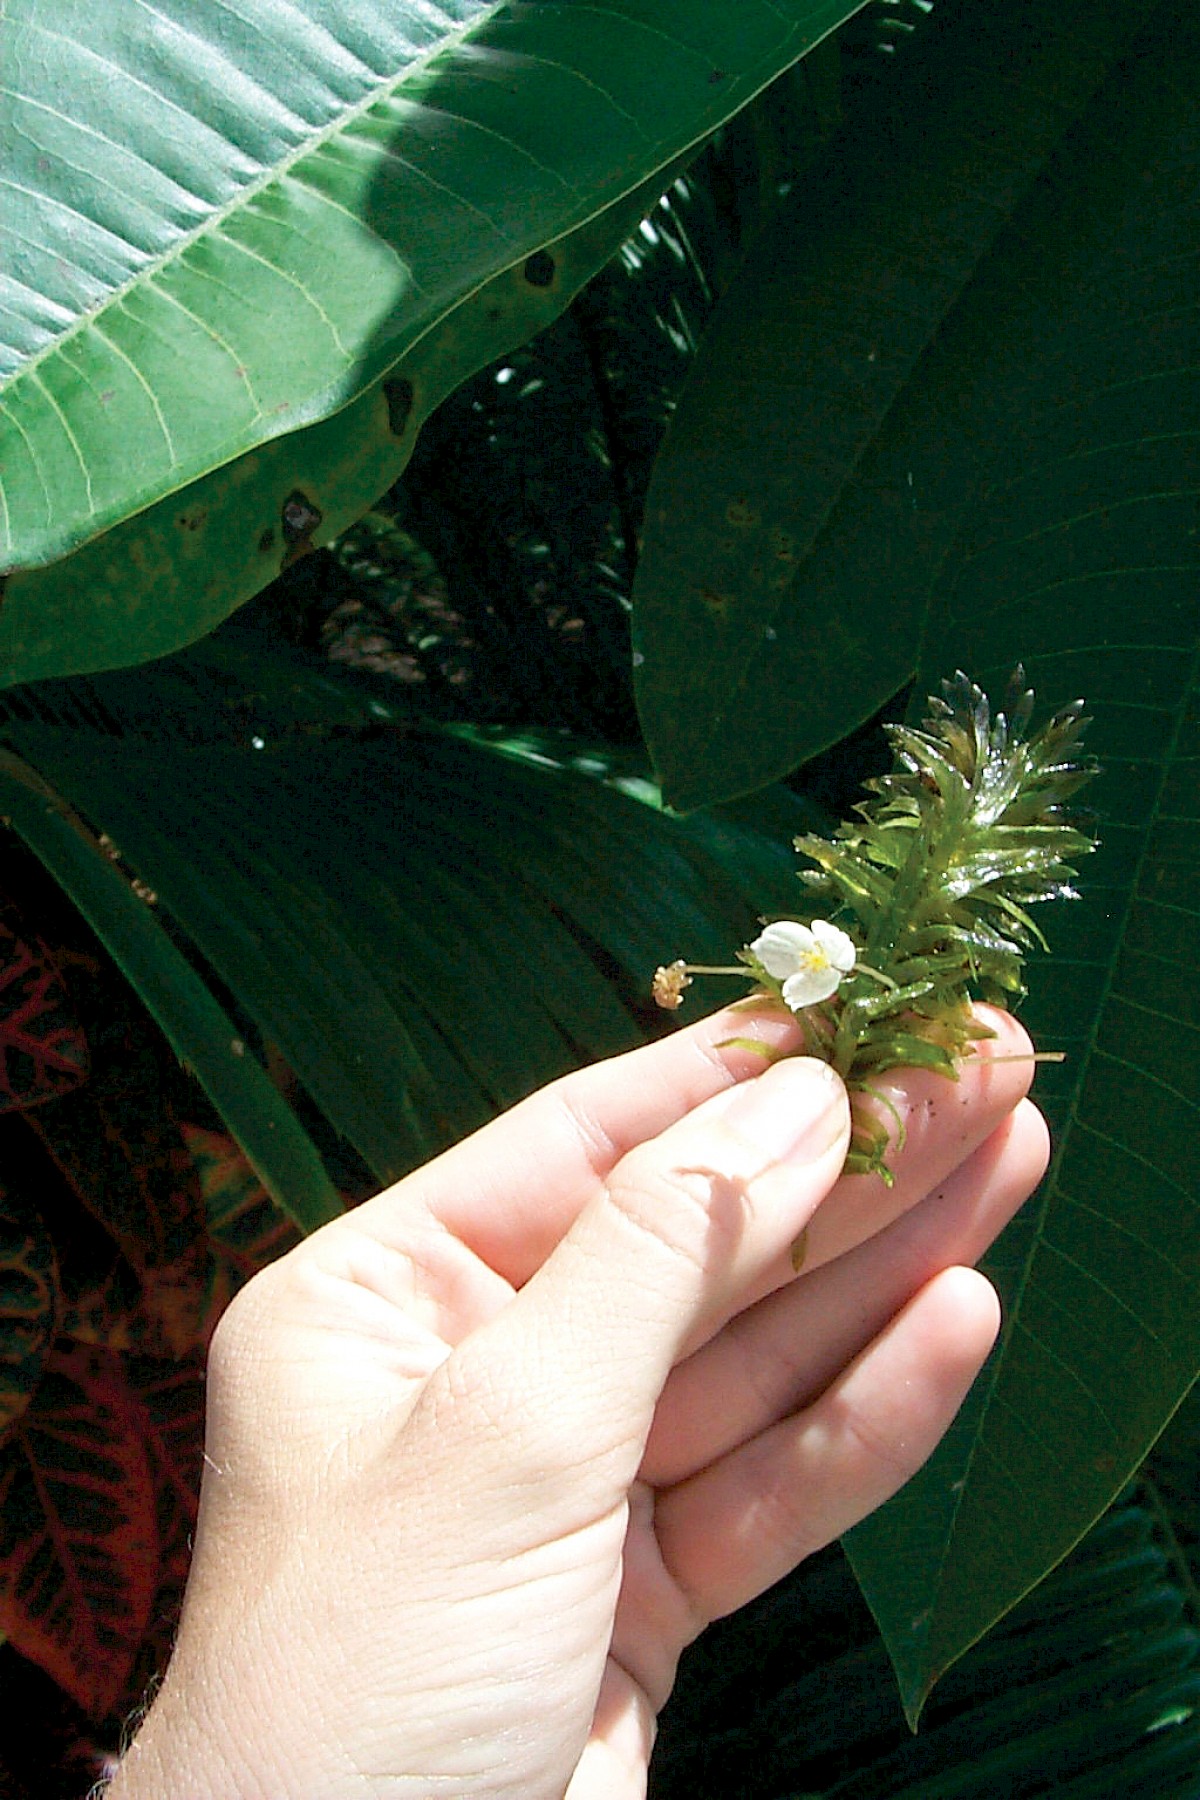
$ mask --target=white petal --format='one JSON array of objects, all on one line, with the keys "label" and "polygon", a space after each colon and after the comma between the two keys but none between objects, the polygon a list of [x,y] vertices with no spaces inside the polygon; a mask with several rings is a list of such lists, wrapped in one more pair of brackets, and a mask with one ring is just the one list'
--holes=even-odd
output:
[{"label": "white petal", "polygon": [[853,969],[856,959],[856,947],[847,933],[826,920],[815,920],[812,925],[812,933],[830,964],[843,975],[848,973]]},{"label": "white petal", "polygon": [[836,990],[842,977],[840,973],[826,963],[799,971],[783,982],[782,991],[784,1002],[791,1009],[797,1012],[829,998]]},{"label": "white petal", "polygon": [[795,921],[780,921],[769,925],[748,947],[768,973],[779,981],[791,976],[811,958],[818,947],[811,929]]}]

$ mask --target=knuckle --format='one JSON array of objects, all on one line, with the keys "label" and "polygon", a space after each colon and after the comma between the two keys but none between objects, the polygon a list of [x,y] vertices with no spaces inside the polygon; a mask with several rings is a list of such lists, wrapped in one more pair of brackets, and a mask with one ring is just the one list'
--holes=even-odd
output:
[{"label": "knuckle", "polygon": [[652,1155],[634,1152],[624,1160],[606,1186],[611,1205],[655,1246],[702,1269],[732,1254],[745,1228],[749,1204],[745,1181],[705,1164],[664,1163]]},{"label": "knuckle", "polygon": [[914,1471],[914,1461],[901,1430],[894,1421],[886,1423],[875,1417],[869,1410],[855,1404],[847,1404],[842,1410],[841,1427],[853,1450],[868,1469],[882,1471],[895,1487],[902,1485]]}]

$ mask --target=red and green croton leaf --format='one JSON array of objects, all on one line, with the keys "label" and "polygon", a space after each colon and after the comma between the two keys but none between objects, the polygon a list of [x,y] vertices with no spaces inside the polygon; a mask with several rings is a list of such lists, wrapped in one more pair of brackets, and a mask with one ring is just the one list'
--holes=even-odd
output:
[{"label": "red and green croton leaf", "polygon": [[200,1354],[179,1364],[155,1358],[127,1358],[126,1371],[130,1386],[142,1404],[147,1426],[146,1440],[154,1478],[159,1560],[158,1577],[147,1631],[131,1668],[119,1706],[123,1713],[136,1706],[166,1665],[176,1633],[191,1556],[192,1538],[196,1519],[204,1446],[204,1358]]},{"label": "red and green croton leaf", "polygon": [[0,1112],[37,1106],[79,1086],[87,1077],[89,1062],[87,1040],[72,1007],[62,976],[49,948],[24,925],[20,913],[12,903],[0,897]]},{"label": "red and green croton leaf", "polygon": [[208,1326],[211,1261],[205,1214],[197,1173],[145,1051],[134,1035],[121,1044],[118,1054],[99,1058],[89,1085],[27,1120],[70,1191],[115,1243],[141,1282],[141,1306],[158,1327],[166,1347],[176,1355],[185,1355],[203,1339]]},{"label": "red and green croton leaf", "polygon": [[210,1236],[217,1257],[229,1267],[235,1286],[240,1286],[255,1273],[301,1241],[301,1232],[279,1209],[232,1138],[225,1133],[182,1122],[179,1130],[197,1171]]},{"label": "red and green croton leaf", "polygon": [[161,1570],[155,1479],[147,1402],[130,1384],[120,1358],[99,1350],[60,1344],[49,1359],[34,1398],[0,1449],[0,1627],[20,1653],[39,1665],[93,1718],[104,1717],[124,1693],[135,1660],[147,1634]]},{"label": "red and green croton leaf", "polygon": [[60,1306],[56,1256],[53,1242],[37,1210],[25,1200],[0,1189],[0,1437],[25,1410],[38,1383],[53,1339]]}]

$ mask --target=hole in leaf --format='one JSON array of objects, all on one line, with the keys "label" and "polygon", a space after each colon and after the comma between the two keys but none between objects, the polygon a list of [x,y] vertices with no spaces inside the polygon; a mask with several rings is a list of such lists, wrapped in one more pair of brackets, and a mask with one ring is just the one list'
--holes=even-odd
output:
[{"label": "hole in leaf", "polygon": [[289,495],[282,506],[281,521],[285,550],[280,569],[286,568],[312,550],[312,533],[321,524],[323,513],[301,490],[295,489]]},{"label": "hole in leaf", "polygon": [[525,280],[532,286],[539,288],[547,288],[553,283],[556,273],[556,263],[552,255],[547,250],[540,250],[527,259],[523,271]]},{"label": "hole in leaf", "polygon": [[288,544],[295,544],[303,538],[308,537],[321,521],[322,514],[300,490],[293,490],[284,503],[282,511],[282,523],[284,539]]}]

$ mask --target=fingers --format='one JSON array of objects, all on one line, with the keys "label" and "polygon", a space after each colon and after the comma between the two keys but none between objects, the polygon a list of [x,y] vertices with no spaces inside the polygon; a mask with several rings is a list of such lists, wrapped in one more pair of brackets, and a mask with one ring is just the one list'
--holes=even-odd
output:
[{"label": "fingers", "polygon": [[659,1404],[640,1475],[653,1486],[672,1486],[752,1438],[782,1416],[808,1406],[852,1359],[863,1351],[911,1296],[948,1265],[975,1263],[1042,1177],[1049,1156],[1048,1136],[1043,1118],[1027,1100],[932,1195],[867,1242],[813,1274],[780,1289],[730,1321],[726,1328],[673,1371]]},{"label": "fingers", "polygon": [[[783,1061],[733,1092],[714,1096],[681,1121],[623,1158],[563,1241],[503,1312],[466,1338],[430,1383],[431,1404],[441,1409],[451,1397],[460,1428],[477,1439],[482,1422],[494,1438],[497,1394],[504,1399],[503,1441],[497,1448],[511,1481],[529,1480],[537,1490],[530,1504],[551,1505],[564,1490],[562,1471],[589,1453],[612,1501],[624,1494],[637,1469],[655,1404],[685,1341],[727,1313],[806,1222],[838,1176],[849,1140],[849,1109],[844,1088],[827,1064],[803,1057]],[[575,1484],[565,1486],[571,1505],[595,1508],[598,1495]]]},{"label": "fingers", "polygon": [[656,1527],[665,1565],[689,1599],[697,1628],[740,1607],[884,1502],[922,1465],[946,1430],[994,1341],[1000,1312],[992,1287],[972,1269],[947,1269],[927,1285],[811,1406],[758,1435],[729,1456],[658,1496]]},{"label": "fingers", "polygon": [[[330,1267],[339,1260],[366,1274],[366,1284],[443,1342],[455,1343],[500,1307],[542,1265],[626,1151],[677,1122],[699,1104],[763,1074],[764,1057],[730,1037],[760,1041],[772,1055],[786,1055],[799,1047],[796,1021],[776,1009],[741,1006],[716,1014],[659,1042],[568,1077],[526,1100],[480,1132],[311,1239],[300,1255],[319,1243]],[[1027,1088],[1032,1062],[993,1062],[986,1055],[970,1059],[957,1083],[919,1071],[894,1072],[880,1083],[907,1124],[907,1142],[893,1158],[897,1177],[890,1191],[877,1177],[844,1177],[807,1232],[805,1274],[883,1226],[914,1203],[987,1135]],[[1030,1050],[1023,1032],[1008,1015],[980,1009],[999,1035],[984,1051],[1018,1057]],[[786,1243],[742,1304],[792,1278]]]},{"label": "fingers", "polygon": [[567,1788],[564,1800],[645,1800],[646,1774],[655,1738],[656,1714],[644,1690],[616,1663],[610,1660],[606,1669],[598,1701],[591,1735]]},{"label": "fingers", "polygon": [[[889,1155],[895,1179],[890,1189],[875,1175],[845,1176],[814,1220],[805,1242],[804,1270],[806,1274],[876,1233],[924,1197],[981,1144],[1029,1091],[1034,1072],[1033,1045],[1017,1020],[1002,1010],[979,1006],[975,1014],[996,1033],[962,1062],[957,1082],[930,1071],[892,1070],[872,1082],[872,1087],[885,1098],[903,1125],[904,1146]],[[866,1104],[895,1137],[896,1121],[888,1107],[874,1101]]]},{"label": "fingers", "polygon": [[[433,1219],[515,1288],[539,1268],[621,1157],[635,1146],[658,1135],[704,1101],[764,1071],[768,1056],[791,1054],[801,1046],[798,1022],[777,1008],[744,1004],[715,1014],[664,1039],[570,1075],[536,1093],[413,1175],[354,1211],[355,1227],[389,1244],[406,1244],[416,1210]],[[762,1044],[767,1055],[727,1041],[735,1037]]]}]

